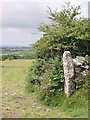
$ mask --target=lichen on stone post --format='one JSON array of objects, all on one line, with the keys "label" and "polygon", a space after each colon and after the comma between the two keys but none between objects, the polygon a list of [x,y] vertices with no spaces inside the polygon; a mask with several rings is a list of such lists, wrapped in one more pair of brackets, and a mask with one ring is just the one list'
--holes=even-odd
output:
[{"label": "lichen on stone post", "polygon": [[71,95],[72,95],[73,91],[74,93],[75,86],[73,82],[74,78],[74,66],[71,54],[69,51],[65,51],[63,55],[63,61],[64,75],[65,80],[64,87],[65,93],[67,97]]},{"label": "lichen on stone post", "polygon": [[79,56],[75,56],[77,57],[73,59],[73,61],[75,69],[75,77],[82,76],[80,77],[85,77],[88,73],[89,69],[88,60],[88,55],[84,56],[86,57]]}]

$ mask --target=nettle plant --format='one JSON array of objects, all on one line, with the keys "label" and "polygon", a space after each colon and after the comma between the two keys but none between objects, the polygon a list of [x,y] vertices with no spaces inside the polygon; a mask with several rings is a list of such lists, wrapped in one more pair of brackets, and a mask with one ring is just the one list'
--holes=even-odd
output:
[{"label": "nettle plant", "polygon": [[40,31],[44,33],[42,37],[42,38],[35,43],[34,46],[36,53],[36,61],[30,69],[29,72],[30,73],[29,76],[28,80],[30,84],[35,83],[33,84],[38,86],[42,97],[40,97],[44,100],[48,101],[51,97],[57,93],[60,94],[60,91],[63,91],[64,85],[64,76],[63,71],[62,58],[63,52],[69,50],[74,58],[77,55],[81,55],[83,56],[87,54],[90,55],[89,47],[90,47],[89,41],[90,39],[88,35],[89,34],[88,19],[86,18],[76,17],[80,14],[79,9],[80,11],[80,6],[76,7],[70,6],[70,3],[66,3],[66,7],[60,11],[54,11],[53,13],[49,7],[50,12],[50,16],[48,17],[51,21],[51,24],[41,24],[39,28]]}]

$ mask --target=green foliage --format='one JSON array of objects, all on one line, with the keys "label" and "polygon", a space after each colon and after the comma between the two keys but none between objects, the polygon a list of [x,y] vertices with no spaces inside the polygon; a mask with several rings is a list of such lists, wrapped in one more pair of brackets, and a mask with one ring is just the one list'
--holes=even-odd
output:
[{"label": "green foliage", "polygon": [[[77,15],[79,15],[78,9],[79,11],[80,7],[73,7],[69,5],[71,4],[67,4],[67,7],[63,9],[59,13],[58,11],[52,12],[50,8],[50,14],[49,19],[51,20],[51,24],[49,25],[41,24],[40,28],[40,31],[44,32],[44,33],[41,39],[36,42],[34,46],[36,51],[36,57],[37,59],[32,66],[29,71],[29,76],[27,80],[32,86],[38,86],[40,93],[40,99],[43,100],[46,105],[53,105],[55,106],[59,104],[60,103],[60,99],[64,98],[64,92],[63,94],[64,86],[64,76],[63,69],[62,58],[63,52],[69,50],[74,58],[77,55],[81,55],[83,56],[87,54],[90,55],[89,48],[89,42],[88,29],[89,31],[88,24],[88,19],[84,18],[77,18]],[[83,83],[79,82],[81,81],[81,78],[78,78],[75,80],[76,86],[78,89],[82,87],[83,87]],[[68,108],[71,106],[67,105],[70,103],[66,102],[67,109]],[[64,99],[67,101],[66,98]]]},{"label": "green foliage", "polygon": [[1,60],[4,61],[7,59],[7,55],[2,55],[4,56],[0,56],[0,62]]},{"label": "green foliage", "polygon": [[[40,93],[40,97],[42,98],[41,101],[43,101],[44,104],[52,106],[56,106],[58,105],[59,110],[63,112],[64,110],[64,112],[66,111],[71,117],[75,117],[79,118],[78,117],[82,118],[84,117],[88,117],[88,83],[90,76],[90,74],[86,76],[84,80],[84,84],[83,84],[81,89],[76,90],[75,92],[71,97],[67,98],[65,94],[64,95],[63,91],[60,92],[58,91],[51,95],[50,93],[45,99],[42,93]],[[46,93],[45,92],[44,89],[42,92]]]},{"label": "green foliage", "polygon": [[50,9],[50,14],[49,19],[51,20],[51,24],[49,25],[41,24],[40,28],[40,31],[44,32],[43,37],[35,43],[36,52],[36,56],[39,58],[50,58],[50,50],[53,49],[53,54],[54,56],[58,54],[59,56],[60,54],[62,55],[65,50],[70,50],[73,56],[79,55],[83,55],[87,54],[90,55],[89,46],[90,42],[89,39],[90,39],[88,35],[89,33],[88,23],[88,19],[86,18],[77,18],[78,13],[79,14],[78,10],[79,12],[80,7],[73,7],[69,5],[71,4],[67,4],[67,7],[63,9],[63,10],[59,12],[58,11],[52,12]]},{"label": "green foliage", "polygon": [[19,59],[34,59],[35,57],[35,56],[31,54],[27,55],[29,54],[23,55],[19,55],[13,54],[9,54],[3,55],[3,53],[0,57],[0,60],[5,61],[3,60],[10,59],[8,60]]},{"label": "green foliage", "polygon": [[90,74],[86,76],[84,80],[84,83],[81,89],[75,91],[75,92],[71,97],[67,98],[66,97],[64,94],[59,100],[59,104],[60,102],[59,107],[60,105],[60,110],[64,111],[68,111],[69,114],[73,117],[78,117],[79,116],[84,117],[88,117],[88,83],[90,76]]},{"label": "green foliage", "polygon": [[[62,64],[62,62],[59,57],[54,58],[56,59],[49,59],[49,61],[47,61],[47,64],[45,60],[41,59],[34,61],[33,65],[30,67],[28,75],[27,80],[29,84],[31,83],[33,85],[38,85],[39,88],[43,95],[43,96],[47,97],[49,95],[48,93],[52,94],[56,92],[54,91],[61,91],[63,90],[64,78]],[[45,91],[45,95],[43,91],[43,89]]]},{"label": "green foliage", "polygon": [[49,59],[50,63],[46,63],[48,64],[43,66],[49,66],[44,68],[47,68],[45,69],[43,74],[44,75],[40,76],[41,82],[41,88],[40,86],[41,94],[41,99],[44,98],[47,102],[51,97],[52,96],[56,95],[55,94],[55,92],[60,91],[58,92],[63,91],[64,87],[64,78],[62,66],[62,62],[59,60],[57,59],[59,58],[55,58],[55,60],[51,60],[51,62]]},{"label": "green foliage", "polygon": [[28,75],[26,81],[27,79],[27,83],[26,87],[28,91],[34,91],[33,87],[34,89],[36,84],[39,88],[40,84],[40,82],[39,77],[41,73],[41,67],[43,64],[43,60],[35,60],[37,61],[33,61],[32,67],[31,65],[28,71]]},{"label": "green foliage", "polygon": [[89,63],[88,63],[90,67],[90,57],[89,55],[88,60]]}]

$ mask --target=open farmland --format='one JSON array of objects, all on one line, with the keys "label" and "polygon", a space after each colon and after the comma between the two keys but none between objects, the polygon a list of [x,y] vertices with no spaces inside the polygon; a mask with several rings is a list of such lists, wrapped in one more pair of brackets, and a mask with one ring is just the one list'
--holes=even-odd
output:
[{"label": "open farmland", "polygon": [[28,67],[32,64],[32,60],[14,60],[8,61],[10,60],[6,60],[2,62],[2,83],[3,87],[2,92],[2,117],[5,118],[52,118],[50,117],[54,118],[59,117],[59,118],[64,117],[71,117],[65,114],[67,113],[61,112],[55,107],[52,108],[41,104],[36,98],[37,98],[37,93],[27,93],[25,88],[26,84],[26,82],[25,80],[27,75],[28,69]]}]

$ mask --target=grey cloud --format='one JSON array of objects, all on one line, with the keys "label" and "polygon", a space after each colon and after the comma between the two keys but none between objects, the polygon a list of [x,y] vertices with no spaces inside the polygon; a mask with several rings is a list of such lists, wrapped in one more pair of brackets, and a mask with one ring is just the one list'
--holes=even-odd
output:
[{"label": "grey cloud", "polygon": [[[2,20],[3,34],[3,42],[2,40],[3,46],[11,45],[9,46],[26,46],[30,43],[35,43],[41,37],[43,33],[38,32],[37,26],[38,27],[42,21],[49,24],[49,20],[47,19],[48,15],[47,11],[48,11],[47,5],[48,6],[53,10],[55,10],[57,7],[60,10],[62,8],[64,1],[58,0],[59,1],[55,0],[3,0],[8,2],[4,2],[3,1],[2,8]],[[87,18],[87,3],[89,0],[70,0],[65,0],[67,1],[71,1],[71,2],[73,6],[82,5],[82,16],[86,16]],[[20,1],[25,1],[23,2],[18,2]],[[7,1],[11,1],[12,2],[9,2]],[[16,2],[13,2],[14,1]],[[38,2],[39,1],[41,2]]]},{"label": "grey cloud", "polygon": [[[61,9],[63,4],[65,3],[60,1],[55,2],[55,0],[53,0],[51,3],[50,0],[46,1],[48,0],[45,1],[47,2],[11,2],[3,3],[2,8],[2,17],[3,25],[2,23],[3,28],[13,28],[28,29],[36,29],[42,21],[43,22],[49,23],[49,20],[47,19],[48,15],[47,11],[48,11],[47,5],[48,6],[50,6],[54,11],[57,8],[59,8],[59,10]],[[78,5],[78,2],[77,3],[76,1],[76,5]],[[81,0],[79,2],[82,3]],[[75,2],[75,0],[74,0],[74,4]],[[66,0],[69,1],[71,0]],[[33,0],[29,0],[31,1]],[[86,0],[83,0],[84,1]]]},{"label": "grey cloud", "polygon": [[[39,22],[45,21],[49,21],[47,20],[48,12],[47,14],[46,9],[44,5],[36,2],[35,3],[31,2],[33,3],[4,3],[2,8],[3,8],[2,18],[3,24],[2,23],[3,28],[24,28],[29,29],[39,27],[37,26],[41,23]],[[42,8],[43,5],[43,10]]]}]

